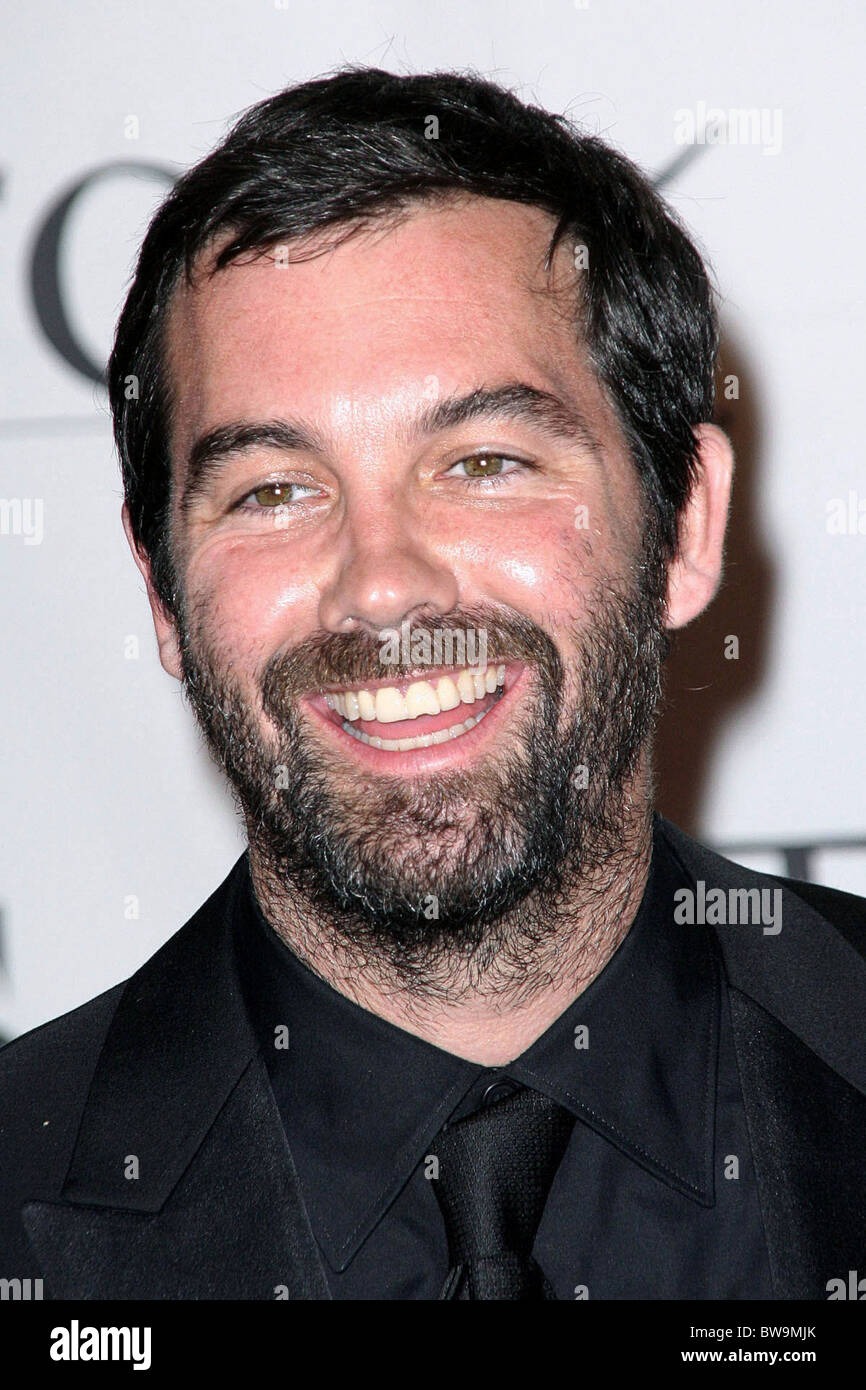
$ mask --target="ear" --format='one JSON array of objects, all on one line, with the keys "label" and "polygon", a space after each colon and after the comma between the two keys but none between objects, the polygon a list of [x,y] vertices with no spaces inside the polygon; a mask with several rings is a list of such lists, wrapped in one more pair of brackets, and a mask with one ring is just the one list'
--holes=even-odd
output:
[{"label": "ear", "polygon": [[156,633],[161,664],[167,673],[181,680],[182,674],[180,646],[174,621],[165,609],[154,587],[149,559],[145,552],[140,550],[133,535],[129,511],[126,502],[122,508],[122,521],[129,545],[137,567],[144,578]]},{"label": "ear", "polygon": [[697,475],[687,504],[679,520],[678,549],[668,569],[666,628],[682,628],[705,610],[719,589],[723,570],[724,544],[734,465],[733,449],[727,436],[714,424],[701,424],[694,429],[697,446]]}]

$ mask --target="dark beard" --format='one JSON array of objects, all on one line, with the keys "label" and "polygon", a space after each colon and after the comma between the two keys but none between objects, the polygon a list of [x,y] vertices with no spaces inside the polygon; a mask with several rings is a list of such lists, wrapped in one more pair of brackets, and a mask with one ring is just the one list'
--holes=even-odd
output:
[{"label": "dark beard", "polygon": [[[372,634],[322,634],[269,661],[259,682],[262,708],[278,732],[277,751],[264,738],[242,695],[181,617],[184,688],[213,754],[229,779],[246,822],[253,860],[285,909],[315,919],[317,931],[361,962],[380,961],[393,979],[418,986],[444,973],[445,963],[461,961],[479,975],[505,955],[516,969],[545,938],[578,884],[610,883],[629,848],[624,842],[628,787],[655,720],[666,641],[661,622],[664,567],[649,562],[625,589],[612,584],[599,589],[575,643],[580,700],[573,713],[564,708],[565,672],[557,648],[541,627],[510,611],[477,607],[416,622],[428,629],[487,629],[489,662],[525,661],[535,696],[521,720],[504,725],[500,747],[474,769],[408,780],[363,774],[312,735],[296,704],[300,695],[337,683],[352,689],[381,676],[380,643]],[[411,671],[393,666],[394,681]]]}]

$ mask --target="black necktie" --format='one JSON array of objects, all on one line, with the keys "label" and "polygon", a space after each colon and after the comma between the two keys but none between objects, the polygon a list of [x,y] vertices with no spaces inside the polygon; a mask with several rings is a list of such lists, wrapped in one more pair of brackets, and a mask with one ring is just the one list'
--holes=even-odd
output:
[{"label": "black necktie", "polygon": [[440,1298],[480,1300],[543,1300],[557,1297],[531,1253],[550,1187],[567,1145],[575,1119],[566,1109],[527,1087],[442,1129],[431,1148],[438,1161],[438,1176],[431,1179],[446,1225],[451,1268]]}]

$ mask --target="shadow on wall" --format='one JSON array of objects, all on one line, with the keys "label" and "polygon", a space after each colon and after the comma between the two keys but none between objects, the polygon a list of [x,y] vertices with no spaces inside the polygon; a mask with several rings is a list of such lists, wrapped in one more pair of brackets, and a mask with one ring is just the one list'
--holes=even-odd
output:
[{"label": "shadow on wall", "polygon": [[[666,673],[666,697],[656,739],[656,806],[660,812],[688,833],[700,835],[704,800],[712,777],[714,749],[724,726],[759,690],[764,676],[776,587],[774,565],[765,550],[757,511],[756,487],[762,460],[762,425],[753,376],[743,350],[723,333],[717,380],[717,405],[714,420],[732,440],[736,462],[723,583],[713,604],[695,623],[675,635]],[[725,382],[734,376],[738,381],[739,399],[725,399]],[[739,655],[735,660],[725,655],[734,645],[729,639],[737,638]]]}]

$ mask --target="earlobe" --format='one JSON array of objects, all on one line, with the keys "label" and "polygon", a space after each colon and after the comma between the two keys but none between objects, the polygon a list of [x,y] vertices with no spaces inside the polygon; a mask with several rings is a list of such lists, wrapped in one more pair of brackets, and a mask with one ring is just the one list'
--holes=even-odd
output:
[{"label": "earlobe", "polygon": [[717,426],[708,423],[697,426],[694,431],[697,443],[696,478],[688,501],[680,517],[678,551],[669,566],[668,579],[666,627],[673,629],[683,627],[703,612],[715,596],[722,578],[725,536],[733,475],[734,459],[732,446],[727,436]]},{"label": "earlobe", "polygon": [[122,522],[135,563],[144,579],[158,645],[160,661],[165,671],[179,680],[182,678],[182,670],[180,646],[174,621],[166,611],[154,587],[149,558],[137,545],[132,529],[128,507],[125,501],[122,508]]}]

